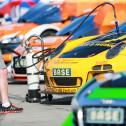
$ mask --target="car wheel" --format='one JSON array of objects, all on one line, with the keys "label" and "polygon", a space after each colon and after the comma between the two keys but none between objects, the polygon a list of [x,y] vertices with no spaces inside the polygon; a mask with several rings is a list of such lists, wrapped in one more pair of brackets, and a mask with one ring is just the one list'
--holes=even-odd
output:
[{"label": "car wheel", "polygon": [[40,36],[40,37],[44,38],[42,37],[53,36],[55,35],[57,31],[55,30],[53,30],[49,29],[51,30],[47,30],[43,32]]},{"label": "car wheel", "polygon": [[53,97],[53,95],[51,94],[46,94],[46,100],[48,101],[52,101]]}]

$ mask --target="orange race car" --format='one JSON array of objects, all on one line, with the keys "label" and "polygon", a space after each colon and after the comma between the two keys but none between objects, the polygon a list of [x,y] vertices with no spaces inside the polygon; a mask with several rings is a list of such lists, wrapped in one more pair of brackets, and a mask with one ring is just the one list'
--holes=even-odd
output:
[{"label": "orange race car", "polygon": [[[0,28],[0,40],[4,38],[1,37],[3,37],[10,34],[16,33],[18,37],[22,36],[32,29],[36,27],[41,24],[44,24],[55,23],[52,27],[44,28],[48,26],[44,26],[37,29],[40,31],[42,36],[53,34],[54,34],[61,28],[65,26],[65,24],[68,24],[67,20],[73,17],[88,13],[95,7],[99,4],[105,1],[106,0],[99,0],[101,1],[94,0],[89,2],[88,0],[77,0],[73,1],[69,0],[65,0],[62,2],[60,2],[56,3],[55,0],[53,0],[54,2],[50,4],[54,4],[53,5],[49,5],[41,3],[38,4],[27,12],[24,16],[20,17],[20,18],[18,22],[20,23],[8,25],[2,26]],[[111,27],[114,27],[113,18],[112,14],[114,13],[111,10],[112,8],[108,6],[107,5],[104,9],[100,9],[101,13],[102,12],[95,20],[102,20],[102,23],[97,23],[98,26],[102,26],[101,28],[101,32],[104,32],[109,30],[111,24]],[[123,0],[118,2],[114,1],[112,2],[114,5],[116,9],[117,15],[117,17],[120,23],[122,23],[125,19],[126,21],[125,14],[126,2],[124,2]],[[56,7],[55,5],[57,4],[58,6]],[[106,15],[102,14],[105,13],[106,13]],[[61,23],[56,23],[59,22]],[[45,30],[40,30],[43,29]]]},{"label": "orange race car", "polygon": [[[82,14],[84,14],[89,13],[86,11],[85,13],[83,10],[88,8],[81,7],[80,9],[80,6],[76,6],[80,3],[80,1],[70,2],[72,1],[66,1],[62,3],[56,3],[44,4],[40,2],[36,6],[32,7],[29,11],[19,18],[18,23],[12,23],[14,24],[0,26],[0,40],[5,38],[1,38],[11,34],[17,33],[17,36],[20,37],[21,35],[25,35],[27,32],[36,27],[41,25],[46,24],[54,23],[54,24],[50,26],[44,25],[46,26],[40,27],[38,29],[40,33],[41,31],[41,36],[46,36],[51,34],[55,34],[59,29],[59,28],[63,28],[66,24],[68,24],[71,19]],[[68,5],[73,5],[71,6],[68,9]],[[74,12],[74,13],[72,12],[73,10]]]}]

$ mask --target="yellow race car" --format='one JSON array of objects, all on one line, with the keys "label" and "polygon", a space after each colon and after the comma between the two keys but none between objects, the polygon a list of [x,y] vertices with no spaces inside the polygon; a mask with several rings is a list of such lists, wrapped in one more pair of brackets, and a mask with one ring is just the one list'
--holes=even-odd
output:
[{"label": "yellow race car", "polygon": [[[80,46],[77,46],[69,50],[65,49],[67,46],[61,50],[57,50],[51,55],[49,60],[45,63],[44,68],[45,66],[45,87],[44,92],[47,94],[72,94],[76,92],[81,88],[83,84],[94,76],[101,73],[114,72],[121,71],[125,69],[126,68],[123,60],[126,60],[126,58],[124,54],[126,54],[126,49],[123,50],[119,55],[112,58],[109,57],[110,52],[112,53],[117,51],[114,45],[118,45],[118,43],[126,40],[126,33],[120,33],[118,36],[115,32],[114,34],[102,35],[102,37],[97,37],[97,39],[93,39],[85,42],[84,40],[86,40],[84,38],[76,40],[69,42],[73,45],[74,42],[78,41],[78,42],[82,41]],[[111,51],[107,51],[110,49],[111,50],[111,48],[115,48]],[[122,48],[120,47],[118,53]]]}]

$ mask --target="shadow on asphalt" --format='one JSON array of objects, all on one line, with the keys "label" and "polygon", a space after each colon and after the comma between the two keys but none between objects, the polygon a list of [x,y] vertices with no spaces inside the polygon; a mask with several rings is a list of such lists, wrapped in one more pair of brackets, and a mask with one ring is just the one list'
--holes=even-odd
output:
[{"label": "shadow on asphalt", "polygon": [[71,104],[72,96],[69,96],[65,97],[53,99],[52,101],[45,100],[45,99],[40,102],[40,104],[54,105],[70,105]]},{"label": "shadow on asphalt", "polygon": [[[49,101],[45,99],[43,99],[39,102],[37,103],[40,104],[53,105],[71,105],[72,96],[68,97],[56,98],[51,101]],[[26,102],[26,99],[23,97],[21,97],[17,95],[9,94],[9,98],[15,100],[22,102]],[[27,103],[29,103],[28,101]]]},{"label": "shadow on asphalt", "polygon": [[[71,105],[72,96],[68,96],[68,97],[57,98],[52,100],[53,101],[49,101],[45,99],[43,99],[39,102],[40,104],[53,105]],[[9,94],[9,98],[15,100],[17,100],[21,102],[26,102],[26,99],[22,97],[21,97],[18,95]],[[29,103],[29,102],[28,101],[28,103]]]},{"label": "shadow on asphalt", "polygon": [[[15,85],[19,85],[17,84],[22,85],[26,85],[27,83],[27,81],[23,81],[11,80],[8,79],[8,84]],[[39,84],[44,84],[44,81],[40,81]]]},{"label": "shadow on asphalt", "polygon": [[15,100],[17,100],[22,102],[26,102],[25,98],[18,95],[9,94],[9,98]]},{"label": "shadow on asphalt", "polygon": [[8,84],[15,85],[19,85],[17,84],[23,85],[27,84],[27,81],[8,81]]},{"label": "shadow on asphalt", "polygon": [[4,119],[6,115],[4,114],[0,114],[0,126],[1,126],[1,122],[5,120]]}]

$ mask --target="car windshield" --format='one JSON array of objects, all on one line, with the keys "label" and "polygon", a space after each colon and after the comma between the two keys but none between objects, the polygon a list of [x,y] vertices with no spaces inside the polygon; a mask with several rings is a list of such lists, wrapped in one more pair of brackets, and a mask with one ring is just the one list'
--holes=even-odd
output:
[{"label": "car windshield", "polygon": [[51,60],[53,58],[60,53],[63,49],[65,45],[65,43],[61,44],[59,47],[58,46],[55,50],[50,56]]},{"label": "car windshield", "polygon": [[39,24],[46,24],[51,23],[58,22],[62,21],[61,13],[59,7],[52,5],[45,5],[42,4],[38,5],[36,8],[36,5],[34,9],[34,7],[30,10],[32,11],[29,11],[20,18],[18,22],[31,22]]},{"label": "car windshield", "polygon": [[115,32],[111,32],[113,33],[104,34],[106,35],[101,35],[93,39],[86,42],[86,43],[91,44],[89,43],[93,44],[91,43],[97,43],[103,41],[110,40],[108,41],[112,40],[110,41],[115,40],[113,41],[117,43],[122,41],[125,40],[126,40],[126,36],[122,39],[118,39],[118,38],[123,36],[126,35],[126,32],[121,32],[119,35]]},{"label": "car windshield", "polygon": [[115,77],[111,80],[105,82],[99,87],[106,88],[126,88],[126,76],[122,76],[119,74],[113,76]]},{"label": "car windshield", "polygon": [[[120,33],[120,36],[119,36],[115,33],[108,33],[110,34],[100,36],[96,38],[86,42],[87,43],[84,43],[80,46],[79,46],[68,52],[64,53],[59,57],[62,58],[85,58],[94,56],[102,52],[111,48],[112,47],[117,43],[118,43],[123,40],[126,40],[126,39],[125,35],[123,38],[122,36],[126,34],[124,33]],[[122,37],[121,39],[117,39],[120,37]]]},{"label": "car windshield", "polygon": [[111,44],[102,44],[104,43],[101,44],[97,43],[99,44],[88,45],[80,46],[76,48],[71,51],[65,53],[60,56],[60,58],[85,58],[94,56],[106,50],[111,48]]},{"label": "car windshield", "polygon": [[126,43],[122,42],[121,42],[117,44],[107,52],[106,57],[108,59],[113,58],[119,54],[119,53],[125,49],[126,45]]}]

